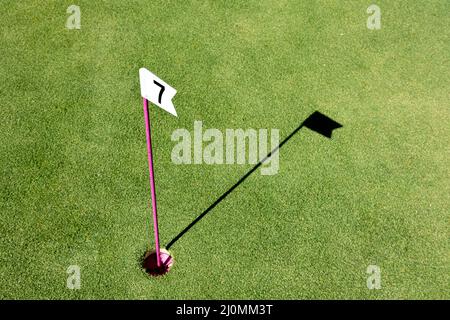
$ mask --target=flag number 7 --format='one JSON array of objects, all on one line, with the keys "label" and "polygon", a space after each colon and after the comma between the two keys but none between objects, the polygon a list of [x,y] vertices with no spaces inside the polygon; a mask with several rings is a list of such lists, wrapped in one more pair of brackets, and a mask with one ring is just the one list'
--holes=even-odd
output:
[{"label": "flag number 7", "polygon": [[159,93],[158,102],[161,104],[162,95],[165,89],[165,87],[161,84],[155,80],[154,81],[153,80],[154,84],[161,88],[160,92]]}]

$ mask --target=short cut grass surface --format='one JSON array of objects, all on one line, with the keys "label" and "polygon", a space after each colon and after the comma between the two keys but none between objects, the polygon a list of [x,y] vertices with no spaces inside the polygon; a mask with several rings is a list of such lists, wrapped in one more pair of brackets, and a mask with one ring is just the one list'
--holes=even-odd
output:
[{"label": "short cut grass surface", "polygon": [[[193,298],[264,299],[359,299],[450,298],[450,255],[449,244],[450,200],[450,142],[449,47],[450,3],[445,0],[415,1],[376,1],[382,12],[382,30],[367,30],[367,8],[373,1],[118,1],[75,1],[81,10],[81,30],[66,30],[67,8],[73,1],[27,1],[2,1],[0,13],[0,119],[0,298],[125,299],[189,299]],[[153,106],[151,110],[161,242],[165,245],[250,169],[251,165],[176,165],[171,162],[172,132],[180,127],[192,131],[194,120],[202,120],[205,128],[276,128],[284,138],[316,109],[344,125],[328,140],[304,128],[280,150],[280,172],[272,176],[253,174],[170,248],[176,262],[167,277],[150,279],[139,266],[143,253],[153,245],[144,127],[137,69],[145,66],[179,91],[174,100],[178,119]],[[370,264],[381,267],[381,290],[368,290],[366,269]],[[81,271],[81,290],[66,289],[67,267],[78,264]]]}]

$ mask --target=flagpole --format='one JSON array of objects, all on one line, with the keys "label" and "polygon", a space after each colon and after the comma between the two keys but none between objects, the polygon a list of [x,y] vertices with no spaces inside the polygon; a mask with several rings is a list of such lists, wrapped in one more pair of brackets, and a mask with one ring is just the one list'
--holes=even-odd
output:
[{"label": "flagpole", "polygon": [[157,262],[157,266],[160,267],[161,265],[159,238],[158,223],[157,214],[156,195],[154,177],[153,161],[152,152],[151,137],[150,124],[150,120],[148,106],[148,100],[145,98],[143,98],[143,104],[146,132],[147,150],[148,156],[149,174],[150,180],[151,196],[153,216],[154,231],[156,251]]}]

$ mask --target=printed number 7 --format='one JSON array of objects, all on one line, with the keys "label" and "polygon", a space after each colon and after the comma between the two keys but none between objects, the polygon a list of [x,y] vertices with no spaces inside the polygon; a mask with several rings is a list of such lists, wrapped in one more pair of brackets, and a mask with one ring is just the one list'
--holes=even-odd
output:
[{"label": "printed number 7", "polygon": [[165,87],[161,84],[155,80],[154,79],[154,84],[160,87],[161,88],[158,99],[158,102],[161,104],[162,95],[165,89]]}]

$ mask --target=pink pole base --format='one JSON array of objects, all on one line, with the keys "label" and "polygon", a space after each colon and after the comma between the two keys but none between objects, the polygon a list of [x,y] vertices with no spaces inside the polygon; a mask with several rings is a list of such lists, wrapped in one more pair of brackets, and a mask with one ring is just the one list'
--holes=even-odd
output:
[{"label": "pink pole base", "polygon": [[168,251],[164,249],[160,249],[160,253],[161,265],[158,267],[157,255],[155,250],[146,253],[144,257],[143,267],[146,272],[152,276],[159,276],[167,274],[173,266],[174,260]]}]

